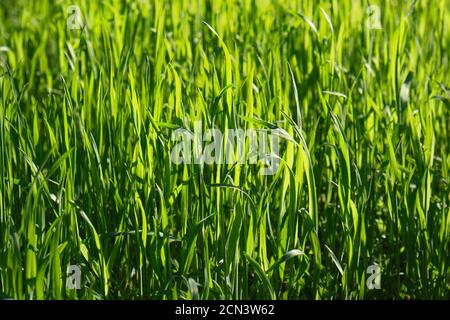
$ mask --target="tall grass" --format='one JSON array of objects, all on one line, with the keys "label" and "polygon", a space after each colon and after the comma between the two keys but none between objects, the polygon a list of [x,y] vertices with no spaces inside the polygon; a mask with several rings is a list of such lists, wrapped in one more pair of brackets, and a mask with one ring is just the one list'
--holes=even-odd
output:
[{"label": "tall grass", "polygon": [[[449,298],[450,164],[450,0],[421,1],[306,1],[230,0],[112,1],[2,0],[0,4],[0,295],[17,299],[255,299]],[[194,131],[194,122],[201,121],[204,130],[282,128],[285,132],[280,149],[280,165],[275,175],[259,175],[261,164],[173,164],[170,158],[172,132],[181,127]],[[78,265],[83,273],[81,290],[66,289],[67,265]],[[81,10],[85,28],[76,30],[67,29],[68,6],[77,5]],[[381,290],[368,290],[366,269],[375,263],[381,267]],[[382,29],[371,29],[366,26],[368,5],[379,4]]]}]

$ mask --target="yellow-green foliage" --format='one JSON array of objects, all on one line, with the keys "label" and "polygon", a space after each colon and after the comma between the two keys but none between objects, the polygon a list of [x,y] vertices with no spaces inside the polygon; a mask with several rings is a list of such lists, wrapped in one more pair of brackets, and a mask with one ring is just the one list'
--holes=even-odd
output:
[{"label": "yellow-green foliage", "polygon": [[[18,299],[119,299],[123,298],[200,299],[266,299],[449,298],[450,159],[450,0],[421,1],[301,0],[270,1],[266,0],[72,0],[1,0],[0,13],[0,296]],[[200,120],[204,129],[276,129],[284,135],[280,145],[280,165],[275,175],[259,175],[261,164],[175,164],[171,162],[172,132],[181,127],[194,131],[194,123]],[[66,266],[75,264],[81,268],[81,290],[66,288]],[[375,263],[381,267],[381,289],[368,290],[366,269]],[[80,7],[81,29],[68,28],[75,14],[67,9],[72,5]],[[371,28],[370,22],[379,18],[379,28]],[[376,4],[380,11],[368,7]]]}]

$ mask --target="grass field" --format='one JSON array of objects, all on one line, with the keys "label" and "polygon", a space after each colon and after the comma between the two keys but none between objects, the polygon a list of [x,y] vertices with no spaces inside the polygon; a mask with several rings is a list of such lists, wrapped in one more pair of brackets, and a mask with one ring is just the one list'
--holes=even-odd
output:
[{"label": "grass field", "polygon": [[[309,0],[166,0],[92,0],[52,1],[0,0],[0,298],[33,299],[450,299],[450,0],[415,1]],[[279,165],[273,175],[259,174],[265,163],[174,163],[170,155],[177,143],[171,136],[181,128],[193,132],[197,122],[202,130],[215,129],[225,134],[235,129],[277,132],[279,138]],[[67,287],[68,265],[80,268],[80,289]],[[252,146],[246,141],[243,148],[248,152]]]}]

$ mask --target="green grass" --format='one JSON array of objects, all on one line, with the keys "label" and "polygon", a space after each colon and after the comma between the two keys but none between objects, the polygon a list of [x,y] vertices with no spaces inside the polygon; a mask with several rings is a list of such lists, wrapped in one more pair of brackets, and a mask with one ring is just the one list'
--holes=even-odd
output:
[{"label": "green grass", "polygon": [[[349,1],[189,0],[153,1],[101,0],[52,1],[1,0],[0,13],[0,297],[19,299],[368,299],[450,298],[450,76],[450,1]],[[287,131],[280,144],[280,165],[275,175],[259,175],[261,164],[175,164],[170,161],[171,133],[179,127],[193,129],[195,121],[202,121],[204,129],[259,129],[269,126]],[[66,266],[78,265],[83,273],[81,290],[66,289]],[[82,30],[67,29],[68,5],[79,5],[86,27]],[[368,267],[376,263],[381,267],[381,290],[367,290]],[[382,30],[368,29],[366,7],[379,4]]]}]

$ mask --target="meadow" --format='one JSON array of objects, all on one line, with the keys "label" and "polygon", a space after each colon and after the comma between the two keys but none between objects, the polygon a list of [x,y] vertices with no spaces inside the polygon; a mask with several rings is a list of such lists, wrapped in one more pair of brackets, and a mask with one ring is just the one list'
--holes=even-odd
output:
[{"label": "meadow", "polygon": [[[31,299],[450,299],[450,0],[339,0],[70,0],[0,0],[0,298]],[[280,140],[277,156],[279,164],[273,174],[259,174],[267,162],[173,162],[170,155],[177,143],[171,138],[177,129],[193,132],[198,122],[203,130],[216,129],[225,135],[233,129],[276,132]],[[80,272],[75,288],[70,286],[68,267]],[[244,150],[251,153],[250,142],[244,141]]]}]

